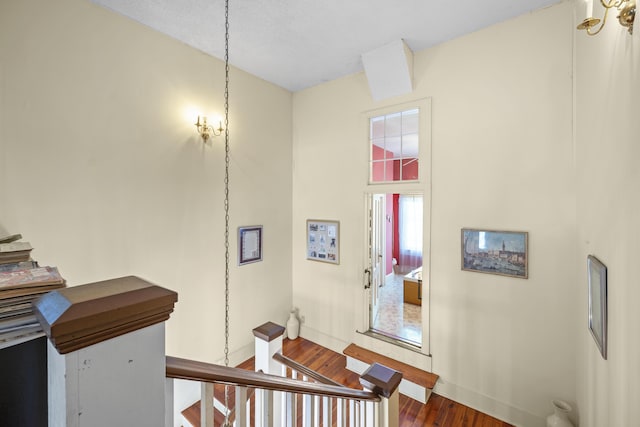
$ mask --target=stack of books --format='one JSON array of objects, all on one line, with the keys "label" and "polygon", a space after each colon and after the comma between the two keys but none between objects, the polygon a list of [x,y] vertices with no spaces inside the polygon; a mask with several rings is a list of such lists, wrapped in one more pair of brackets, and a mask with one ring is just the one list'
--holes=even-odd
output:
[{"label": "stack of books", "polygon": [[52,290],[65,287],[65,281],[55,267],[42,267],[30,257],[31,245],[27,242],[18,242],[21,238],[20,234],[0,238],[0,348],[26,341],[42,334],[42,329],[33,312],[32,301],[39,297],[43,294]]}]

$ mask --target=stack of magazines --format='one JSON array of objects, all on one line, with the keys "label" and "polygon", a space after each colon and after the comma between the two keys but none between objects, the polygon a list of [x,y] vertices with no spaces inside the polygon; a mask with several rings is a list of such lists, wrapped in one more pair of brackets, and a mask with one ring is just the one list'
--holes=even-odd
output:
[{"label": "stack of magazines", "polygon": [[44,294],[56,289],[65,287],[65,281],[60,275],[56,267],[41,266],[29,256],[32,248],[28,242],[20,242],[21,234],[4,237],[0,237],[0,348],[26,341],[42,334],[42,329],[33,312],[32,301]]}]

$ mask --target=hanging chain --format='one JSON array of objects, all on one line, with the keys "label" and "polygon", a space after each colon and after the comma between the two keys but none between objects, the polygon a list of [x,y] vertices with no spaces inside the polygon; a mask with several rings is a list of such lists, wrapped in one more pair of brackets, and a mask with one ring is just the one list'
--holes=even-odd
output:
[{"label": "hanging chain", "polygon": [[[229,366],[229,272],[230,266],[229,239],[229,166],[230,162],[229,125],[229,0],[225,0],[225,90],[224,94],[225,126],[225,166],[224,189],[225,230],[225,335],[224,362],[225,366]],[[229,406],[229,386],[225,384],[225,417],[224,426],[230,426],[229,417],[230,413]]]},{"label": "hanging chain", "polygon": [[229,29],[228,6],[228,0],[225,0],[225,88],[224,97],[225,103],[224,107],[225,111],[225,156],[224,199],[225,221],[225,347],[224,351],[225,355],[225,366],[228,366],[229,362],[228,356],[229,350],[229,269],[230,262],[229,243],[229,166],[230,162],[229,131],[229,53]]}]

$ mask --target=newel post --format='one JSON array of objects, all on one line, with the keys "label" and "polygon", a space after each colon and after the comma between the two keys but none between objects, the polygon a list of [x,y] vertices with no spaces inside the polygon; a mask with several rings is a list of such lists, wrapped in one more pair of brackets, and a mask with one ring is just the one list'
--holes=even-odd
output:
[{"label": "newel post", "polygon": [[[375,362],[360,376],[360,382],[364,389],[379,395],[381,400],[376,414],[372,408],[367,408],[367,426],[378,425],[382,427],[399,427],[399,386],[402,379],[402,373]],[[375,419],[379,419],[379,423],[375,424]]]},{"label": "newel post", "polygon": [[49,427],[73,427],[80,426],[105,427],[129,425],[155,427],[165,425],[165,389],[166,367],[164,322],[168,319],[178,298],[175,292],[159,287],[133,276],[61,289],[48,293],[34,303],[34,311],[48,337],[48,411]]},{"label": "newel post", "polygon": [[[281,364],[273,359],[273,355],[282,352],[284,327],[271,322],[268,322],[252,330],[255,340],[255,370],[269,374],[282,376],[282,369]],[[262,399],[256,399],[255,407],[256,415],[256,426],[281,426],[283,418],[282,408],[283,402],[282,393],[278,392],[263,391],[262,392]]]}]

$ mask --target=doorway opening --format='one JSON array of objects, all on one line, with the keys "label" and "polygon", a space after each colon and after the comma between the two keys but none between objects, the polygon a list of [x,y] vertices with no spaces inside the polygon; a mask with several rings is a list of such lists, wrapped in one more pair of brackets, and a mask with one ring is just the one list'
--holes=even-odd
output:
[{"label": "doorway opening", "polygon": [[423,255],[423,194],[380,193],[370,195],[370,214],[369,247],[371,276],[369,306],[369,331],[412,346],[422,347],[423,334],[422,313],[422,300],[423,290],[422,277]]}]

